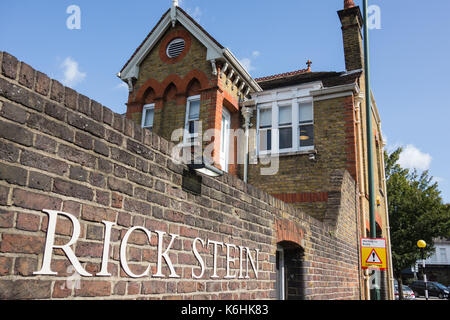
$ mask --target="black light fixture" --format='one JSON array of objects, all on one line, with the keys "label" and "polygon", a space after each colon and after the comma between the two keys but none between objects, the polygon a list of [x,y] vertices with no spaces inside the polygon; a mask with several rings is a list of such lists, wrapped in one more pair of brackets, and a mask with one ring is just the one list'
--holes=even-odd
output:
[{"label": "black light fixture", "polygon": [[204,161],[204,159],[201,159],[201,161],[194,161],[193,163],[189,164],[188,165],[189,169],[193,170],[199,173],[212,177],[219,177],[224,175],[223,171],[211,165]]}]

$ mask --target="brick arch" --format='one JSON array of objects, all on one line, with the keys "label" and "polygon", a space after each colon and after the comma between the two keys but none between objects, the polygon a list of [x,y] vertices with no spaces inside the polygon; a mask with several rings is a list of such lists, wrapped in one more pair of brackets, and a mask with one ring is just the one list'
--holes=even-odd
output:
[{"label": "brick arch", "polygon": [[163,95],[163,100],[166,101],[171,101],[176,99],[176,96],[178,92],[178,89],[175,83],[174,82],[170,82],[165,88]]},{"label": "brick arch", "polygon": [[228,92],[224,92],[222,93],[223,97],[223,105],[231,112],[238,112],[239,110],[239,105],[238,101],[231,96]]},{"label": "brick arch", "polygon": [[197,69],[195,69],[191,71],[183,78],[182,85],[180,88],[181,92],[185,93],[188,91],[188,87],[192,80],[196,79],[200,84],[200,86],[202,90],[209,88],[209,80],[205,73]]},{"label": "brick arch", "polygon": [[297,245],[302,248],[304,248],[304,229],[296,223],[290,220],[284,219],[279,219],[275,218],[275,222],[276,232],[277,243],[293,243]]},{"label": "brick arch", "polygon": [[186,95],[189,96],[199,95],[200,94],[201,86],[200,82],[195,78],[193,78],[188,84],[186,90]]},{"label": "brick arch", "polygon": [[176,87],[177,91],[177,94],[182,94],[185,92],[184,87],[184,82],[179,76],[175,74],[170,74],[172,75],[167,76],[164,80],[160,85],[161,91],[161,95],[159,96],[163,97],[165,92],[170,85],[172,84]]},{"label": "brick arch", "polygon": [[210,87],[209,84],[209,80],[205,73],[197,69],[194,69],[187,74],[182,80],[177,74],[172,74],[166,77],[164,81],[161,83],[156,80],[152,78],[147,80],[139,89],[133,102],[144,103],[146,93],[151,87],[155,93],[155,100],[163,97],[165,91],[170,84],[173,83],[177,89],[177,95],[186,95],[189,86],[191,82],[195,79],[200,83],[200,89],[204,90]]},{"label": "brick arch", "polygon": [[156,94],[155,90],[151,87],[147,89],[143,97],[143,102],[146,104],[150,104],[155,102],[156,98]]},{"label": "brick arch", "polygon": [[163,91],[159,82],[154,79],[149,79],[140,87],[136,95],[135,102],[144,103],[146,95],[147,92],[151,89],[154,91],[155,95],[155,99],[159,97],[162,97],[163,93]]}]

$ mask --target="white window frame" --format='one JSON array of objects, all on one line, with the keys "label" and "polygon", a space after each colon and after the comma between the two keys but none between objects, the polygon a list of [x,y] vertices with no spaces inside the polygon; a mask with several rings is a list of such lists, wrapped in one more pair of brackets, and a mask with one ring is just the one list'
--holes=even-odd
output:
[{"label": "white window frame", "polygon": [[[314,146],[300,147],[300,126],[309,125],[314,126],[314,105],[312,97],[308,97],[296,98],[288,100],[273,101],[272,103],[265,103],[257,106],[257,155],[282,154],[296,152],[303,152],[312,151],[316,148]],[[279,149],[279,129],[290,127],[288,126],[279,126],[279,107],[291,106],[292,118],[291,126],[292,130],[292,148]],[[262,130],[271,130],[272,133],[271,138],[271,150],[263,151],[260,148],[260,126],[260,111],[267,109],[271,109],[272,113],[272,127]],[[310,103],[312,106],[312,121],[305,124],[300,124],[300,116],[299,111],[300,105],[305,103]]]},{"label": "white window frame", "polygon": [[[151,130],[151,131],[153,130],[154,122],[154,116],[155,104],[147,104],[143,106],[142,118],[141,125],[142,128],[146,128]],[[145,126],[145,123],[146,113],[151,110],[153,110],[153,121],[151,125],[152,126]]]},{"label": "white window frame", "polygon": [[[298,99],[296,109],[297,115],[296,119],[297,127],[297,136],[296,140],[298,143],[298,150],[301,151],[311,151],[315,149],[315,142],[314,121],[314,103],[312,98],[305,98],[303,99]],[[312,125],[313,127],[313,131],[314,135],[313,142],[314,142],[312,146],[301,147],[300,144],[300,127],[303,126],[309,126]],[[307,123],[300,123],[301,119],[300,118],[299,112],[300,104],[304,104],[306,103],[310,103],[312,108],[312,120]]]},{"label": "white window frame", "polygon": [[[201,96],[199,95],[195,95],[197,96],[192,96],[187,98],[186,109],[185,123],[185,127],[184,144],[189,145],[195,144],[195,142],[192,142],[191,139],[195,139],[198,138],[199,134],[200,133],[196,132],[192,134],[189,133],[189,122],[190,106],[192,101],[200,101]],[[200,107],[199,109],[199,115],[200,113]],[[200,118],[200,116],[198,120],[199,122]]]},{"label": "white window frame", "polygon": [[[280,115],[280,111],[279,113],[280,108],[285,107],[290,107],[291,109],[291,119],[293,120],[294,105],[290,102],[284,101],[286,102],[278,102],[277,105],[277,113],[276,126],[277,124],[276,130],[278,150],[278,153],[284,153],[291,152],[295,151],[294,147],[295,133],[296,135],[294,128],[295,128],[294,123],[292,120],[290,125],[280,125],[279,121]],[[285,128],[291,128],[292,132],[292,138],[291,145],[293,145],[289,148],[280,149],[280,144],[279,146],[280,140],[280,129],[284,129]]]},{"label": "white window frame", "polygon": [[[272,105],[268,105],[267,104],[263,105],[259,105],[257,109],[257,150],[258,154],[265,155],[267,155],[273,153],[274,147],[274,130],[273,126],[274,112]],[[261,110],[265,110],[266,109],[271,109],[272,117],[272,126],[269,128],[260,129],[260,114]],[[271,149],[269,150],[260,150],[260,131],[268,131],[266,130],[271,130]]]},{"label": "white window frame", "polygon": [[[222,117],[221,124],[222,126],[221,131],[220,154],[220,163],[223,171],[228,173],[230,151],[229,153],[230,145],[230,137],[231,119],[231,115],[229,111],[224,107],[222,109]],[[224,129],[225,123],[226,125]]]}]

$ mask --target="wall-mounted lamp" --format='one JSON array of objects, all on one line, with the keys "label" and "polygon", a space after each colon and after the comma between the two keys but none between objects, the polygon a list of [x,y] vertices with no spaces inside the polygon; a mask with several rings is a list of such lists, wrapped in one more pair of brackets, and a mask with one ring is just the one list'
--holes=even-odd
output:
[{"label": "wall-mounted lamp", "polygon": [[317,161],[317,156],[316,158],[317,152],[315,149],[314,152],[313,150],[310,154],[309,152],[309,160],[312,161]]},{"label": "wall-mounted lamp", "polygon": [[189,169],[193,170],[199,173],[212,177],[219,177],[224,175],[223,171],[207,163],[204,160],[200,161],[193,161],[195,162],[188,165]]}]

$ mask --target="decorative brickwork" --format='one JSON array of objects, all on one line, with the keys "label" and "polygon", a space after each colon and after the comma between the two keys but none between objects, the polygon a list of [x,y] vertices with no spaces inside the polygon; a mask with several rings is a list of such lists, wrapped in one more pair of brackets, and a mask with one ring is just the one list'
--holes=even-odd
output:
[{"label": "decorative brickwork", "polygon": [[276,218],[275,221],[276,230],[277,238],[277,243],[288,242],[292,242],[296,244],[301,247],[304,247],[304,232],[302,228],[294,222],[289,220],[283,219],[285,220],[280,220]]}]

